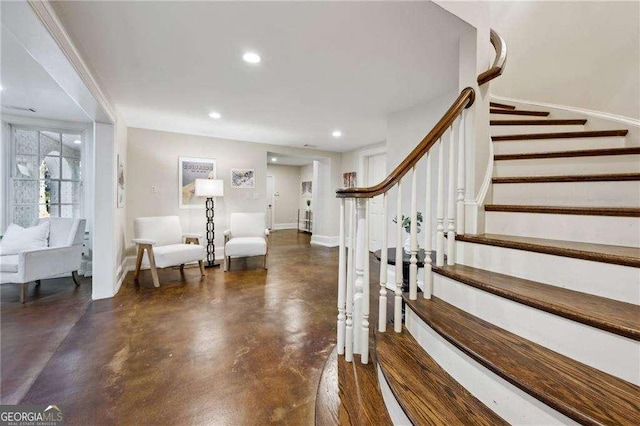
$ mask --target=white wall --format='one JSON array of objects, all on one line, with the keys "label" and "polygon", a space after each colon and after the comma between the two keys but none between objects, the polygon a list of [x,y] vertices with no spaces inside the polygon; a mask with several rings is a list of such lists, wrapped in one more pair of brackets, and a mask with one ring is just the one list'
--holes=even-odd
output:
[{"label": "white wall", "polygon": [[273,225],[275,229],[285,229],[296,225],[297,221],[297,210],[299,207],[301,166],[279,165],[269,163],[267,166],[267,175],[274,177],[274,218]]},{"label": "white wall", "polygon": [[[114,294],[118,291],[127,271],[127,266],[126,262],[127,256],[126,223],[126,199],[124,207],[115,209],[115,238],[116,280],[116,286]],[[125,167],[125,192],[130,181],[128,174],[128,164],[127,160],[128,144],[128,132],[123,117],[118,116],[116,124],[114,171],[117,178],[117,156],[119,155]]]},{"label": "white wall", "polygon": [[[154,215],[179,215],[184,232],[205,232],[205,209],[178,209],[178,157],[184,156],[216,159],[217,177],[225,181],[225,196],[216,201],[215,222],[216,236],[215,241],[217,257],[222,258],[223,231],[227,228],[229,214],[233,212],[266,212],[266,200],[267,151],[292,156],[312,156],[324,159],[330,170],[323,185],[330,190],[321,197],[323,219],[318,221],[316,230],[321,235],[333,237],[338,235],[338,220],[339,206],[334,193],[340,173],[340,154],[335,153],[239,141],[203,136],[189,135],[135,128],[128,128],[126,242],[129,255],[133,254],[133,247],[130,243],[133,233],[133,218]],[[256,173],[256,189],[231,189],[230,184],[230,168],[253,168]],[[151,193],[151,185],[157,188],[157,193]]]},{"label": "white wall", "polygon": [[508,46],[507,68],[503,75],[492,83],[491,94],[520,99],[575,107],[640,119],[640,3],[636,1],[626,2],[603,1],[599,2],[546,2],[536,1],[532,2],[490,2],[491,24],[504,38]]}]

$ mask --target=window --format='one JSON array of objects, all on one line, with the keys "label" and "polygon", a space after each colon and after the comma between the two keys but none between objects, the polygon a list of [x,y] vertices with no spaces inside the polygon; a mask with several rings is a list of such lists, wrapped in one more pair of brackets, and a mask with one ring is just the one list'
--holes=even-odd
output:
[{"label": "window", "polygon": [[47,130],[37,130],[11,126],[12,144],[10,198],[10,221],[23,226],[30,226],[36,218],[51,217],[77,217],[81,216],[82,184],[82,135],[78,133]]}]

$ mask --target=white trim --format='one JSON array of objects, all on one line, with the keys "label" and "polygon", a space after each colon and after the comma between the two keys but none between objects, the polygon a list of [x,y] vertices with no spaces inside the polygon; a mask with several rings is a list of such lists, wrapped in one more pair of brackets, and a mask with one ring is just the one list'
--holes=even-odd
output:
[{"label": "white trim", "polygon": [[274,230],[280,230],[293,229],[297,229],[297,223],[282,223],[278,224],[274,224],[272,228]]},{"label": "white trim", "polygon": [[311,245],[317,245],[327,247],[335,247],[339,246],[339,236],[327,236],[317,235],[313,234],[311,238]]},{"label": "white trim", "polygon": [[383,399],[388,413],[394,425],[411,425],[411,422],[395,397],[383,373],[379,364],[377,365],[377,373],[378,381]]},{"label": "white trim", "polygon": [[116,113],[107,96],[100,88],[89,68],[86,64],[48,1],[44,0],[27,0],[28,3],[69,61],[76,72],[106,116],[111,123],[116,123]]},{"label": "white trim", "polygon": [[632,118],[609,113],[563,105],[523,100],[490,94],[490,98],[492,99],[509,102],[515,102],[525,104],[565,110],[581,114],[606,120],[614,121],[631,126],[640,127],[640,120]]},{"label": "white trim", "polygon": [[130,271],[129,266],[129,257],[125,257],[119,266],[116,272],[116,276],[117,280],[116,285],[114,289],[114,297],[118,293],[125,278],[128,272]]}]

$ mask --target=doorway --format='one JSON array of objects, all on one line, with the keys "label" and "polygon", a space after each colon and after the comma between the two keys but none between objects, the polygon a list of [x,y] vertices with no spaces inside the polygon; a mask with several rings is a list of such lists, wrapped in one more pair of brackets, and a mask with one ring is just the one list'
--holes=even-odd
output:
[{"label": "doorway", "polygon": [[[382,244],[382,233],[384,216],[383,207],[383,195],[378,195],[370,200],[369,217],[370,222],[369,243],[370,251],[376,251],[380,249]],[[386,153],[380,153],[363,157],[363,167],[364,165],[363,175],[365,179],[364,186],[371,186],[380,182],[386,178]]]},{"label": "doorway", "polygon": [[267,226],[269,230],[272,230],[274,221],[275,213],[274,195],[275,191],[275,180],[273,175],[267,175],[267,190],[266,194],[267,200]]}]

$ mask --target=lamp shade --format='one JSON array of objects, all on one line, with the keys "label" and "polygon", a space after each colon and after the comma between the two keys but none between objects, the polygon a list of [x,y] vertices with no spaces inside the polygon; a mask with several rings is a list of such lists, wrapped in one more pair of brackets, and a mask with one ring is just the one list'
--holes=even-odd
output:
[{"label": "lamp shade", "polygon": [[195,179],[195,195],[201,197],[222,197],[224,193],[224,187],[223,180],[205,179]]}]

